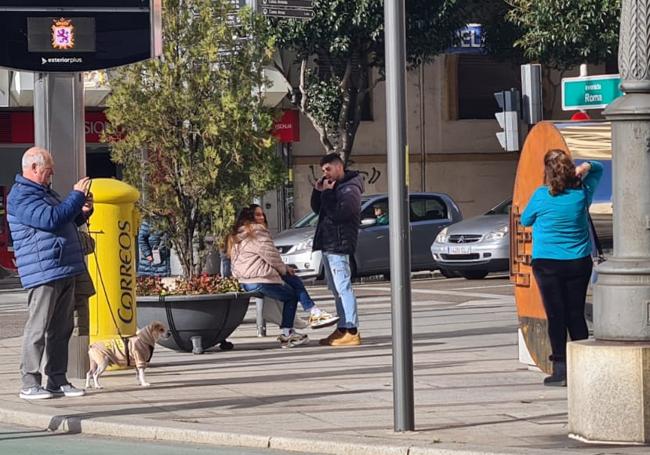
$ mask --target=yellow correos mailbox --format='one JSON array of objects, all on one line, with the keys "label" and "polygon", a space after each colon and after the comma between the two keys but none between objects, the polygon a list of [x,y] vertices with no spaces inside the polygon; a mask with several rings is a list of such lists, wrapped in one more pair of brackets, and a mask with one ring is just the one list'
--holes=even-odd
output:
[{"label": "yellow correos mailbox", "polygon": [[93,180],[91,191],[94,197],[94,212],[90,220],[89,230],[95,241],[95,254],[88,257],[88,268],[97,293],[89,300],[89,329],[90,343],[97,341],[132,336],[137,331],[136,296],[136,247],[139,218],[135,205],[140,196],[137,189],[119,180],[98,178]]}]

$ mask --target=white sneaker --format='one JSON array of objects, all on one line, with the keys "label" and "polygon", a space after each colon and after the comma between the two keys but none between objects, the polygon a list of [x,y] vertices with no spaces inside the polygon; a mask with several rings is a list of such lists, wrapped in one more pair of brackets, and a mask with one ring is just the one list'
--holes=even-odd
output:
[{"label": "white sneaker", "polygon": [[340,318],[339,316],[334,316],[326,312],[321,310],[321,312],[317,315],[311,314],[309,318],[309,324],[312,329],[317,329],[326,327],[331,326],[338,322]]},{"label": "white sneaker", "polygon": [[47,390],[41,386],[34,386],[29,388],[23,389],[20,390],[19,397],[26,400],[30,400],[49,399],[54,397],[53,393]]},{"label": "white sneaker", "polygon": [[290,348],[298,346],[306,343],[310,340],[306,334],[301,334],[296,332],[292,332],[289,336],[281,335],[277,338],[280,343],[282,348]]}]

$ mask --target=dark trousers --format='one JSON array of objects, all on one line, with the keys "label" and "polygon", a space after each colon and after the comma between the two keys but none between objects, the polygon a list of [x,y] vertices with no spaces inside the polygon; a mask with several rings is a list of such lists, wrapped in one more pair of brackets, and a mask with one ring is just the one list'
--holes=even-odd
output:
[{"label": "dark trousers", "polygon": [[75,277],[61,279],[30,289],[28,295],[29,316],[24,329],[21,362],[21,370],[23,386],[25,388],[41,385],[42,378],[40,368],[44,353],[46,358],[44,372],[48,376],[47,387],[54,389],[67,383],[66,377],[68,362],[68,343],[73,330],[73,321]]},{"label": "dark trousers", "polygon": [[591,275],[593,264],[592,258],[588,256],[580,259],[569,260],[533,259],[532,266],[534,275],[540,290],[548,322],[548,333],[552,351],[551,360],[562,361],[566,360],[567,331],[573,341],[588,339],[588,330],[584,314],[586,294]]},{"label": "dark trousers", "polygon": [[259,283],[250,284],[246,283],[241,285],[247,292],[258,292],[263,295],[283,302],[282,320],[281,323],[280,328],[293,328],[297,309],[298,297],[295,290],[292,287],[285,283],[281,284]]},{"label": "dark trousers", "polygon": [[306,311],[310,311],[315,305],[315,303],[308,293],[302,280],[299,276],[288,274],[282,277],[283,281],[293,288],[298,298],[298,300],[301,304],[305,312]]}]

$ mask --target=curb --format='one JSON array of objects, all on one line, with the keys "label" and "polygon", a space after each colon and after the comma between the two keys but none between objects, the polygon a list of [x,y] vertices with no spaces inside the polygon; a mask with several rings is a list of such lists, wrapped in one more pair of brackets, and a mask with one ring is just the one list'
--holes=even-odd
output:
[{"label": "curb", "polygon": [[165,442],[202,444],[219,446],[282,450],[335,455],[550,455],[567,455],[585,453],[570,450],[552,449],[547,450],[523,448],[519,449],[491,448],[462,444],[438,444],[427,446],[403,440],[333,435],[329,438],[318,434],[308,438],[288,433],[275,435],[223,432],[215,431],[211,425],[180,422],[166,422],[137,417],[128,417],[120,416],[96,418],[80,412],[64,414],[58,414],[55,409],[31,404],[13,403],[4,403],[0,409],[0,422],[30,427],[44,428],[53,431],[99,436]]}]

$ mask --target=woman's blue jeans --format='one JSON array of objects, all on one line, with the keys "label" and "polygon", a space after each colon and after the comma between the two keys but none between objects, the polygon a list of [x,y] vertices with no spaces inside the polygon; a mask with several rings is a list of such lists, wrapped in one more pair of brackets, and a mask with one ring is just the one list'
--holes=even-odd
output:
[{"label": "woman's blue jeans", "polygon": [[295,291],[295,292],[299,301],[306,312],[310,311],[315,305],[315,303],[308,293],[301,278],[295,275],[286,275],[281,278]]},{"label": "woman's blue jeans", "polygon": [[280,328],[293,328],[297,308],[298,296],[294,289],[286,283],[281,284],[259,283],[242,283],[242,287],[249,292],[258,292],[264,296],[278,300],[283,302],[282,320]]}]

